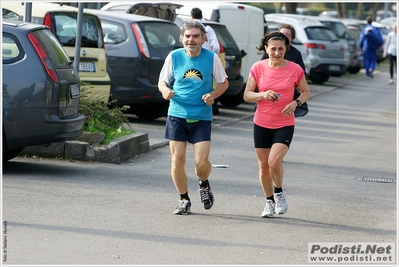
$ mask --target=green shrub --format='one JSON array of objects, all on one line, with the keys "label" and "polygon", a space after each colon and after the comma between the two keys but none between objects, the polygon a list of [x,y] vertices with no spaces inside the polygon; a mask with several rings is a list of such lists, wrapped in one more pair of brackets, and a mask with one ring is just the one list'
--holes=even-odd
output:
[{"label": "green shrub", "polygon": [[94,95],[86,93],[90,85],[81,82],[81,89],[79,109],[79,113],[85,115],[85,120],[82,129],[87,132],[101,132],[105,134],[105,138],[101,143],[106,145],[110,143],[113,139],[130,134],[134,133],[136,131],[129,129],[125,129],[124,124],[129,122],[127,118],[124,116],[123,112],[126,108],[114,106],[115,101],[110,101],[109,103],[105,103],[101,101]]}]

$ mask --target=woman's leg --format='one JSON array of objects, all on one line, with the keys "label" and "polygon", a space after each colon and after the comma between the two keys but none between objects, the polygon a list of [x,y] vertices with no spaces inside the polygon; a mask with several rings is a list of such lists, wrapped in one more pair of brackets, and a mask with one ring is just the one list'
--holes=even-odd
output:
[{"label": "woman's leg", "polygon": [[272,197],[273,195],[273,182],[270,176],[269,165],[269,156],[271,149],[269,148],[256,148],[255,151],[257,156],[259,168],[259,180],[263,190],[266,197]]}]

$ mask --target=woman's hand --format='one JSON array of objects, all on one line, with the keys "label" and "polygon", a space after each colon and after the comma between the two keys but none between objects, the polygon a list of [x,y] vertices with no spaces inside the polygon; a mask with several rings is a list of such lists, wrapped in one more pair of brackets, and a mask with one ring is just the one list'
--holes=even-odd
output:
[{"label": "woman's hand", "polygon": [[269,101],[274,101],[272,102],[279,100],[280,96],[280,94],[278,94],[271,90],[269,90],[264,93],[263,98]]},{"label": "woman's hand", "polygon": [[282,111],[282,114],[286,117],[293,115],[294,115],[295,109],[296,109],[298,104],[296,103],[298,102],[294,101],[289,104],[287,105],[286,106]]}]

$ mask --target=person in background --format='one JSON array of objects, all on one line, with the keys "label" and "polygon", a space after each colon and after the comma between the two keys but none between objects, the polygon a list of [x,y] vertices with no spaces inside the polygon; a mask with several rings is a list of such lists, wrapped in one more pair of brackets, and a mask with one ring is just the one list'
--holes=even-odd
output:
[{"label": "person in background", "polygon": [[359,47],[363,53],[364,59],[364,65],[366,72],[367,77],[374,78],[373,73],[377,65],[377,49],[382,46],[384,42],[381,32],[379,28],[372,25],[373,20],[371,16],[366,17],[367,25],[363,29],[360,36]]},{"label": "person in background", "polygon": [[387,55],[389,56],[390,72],[390,77],[389,84],[393,84],[394,82],[394,73],[396,73],[397,67],[397,25],[396,23],[392,25],[392,31],[388,34],[385,42],[383,55],[384,59]]},{"label": "person in background", "polygon": [[[184,215],[191,213],[191,202],[188,192],[188,178],[185,170],[187,143],[191,143],[193,147],[195,168],[195,173],[199,180],[198,184],[201,201],[205,209],[210,209],[214,203],[214,198],[208,178],[211,172],[212,166],[209,160],[211,135],[212,107],[213,101],[228,89],[228,82],[225,70],[217,54],[201,47],[206,42],[206,30],[198,20],[188,20],[182,25],[180,39],[184,47],[170,52],[166,58],[159,77],[158,87],[164,99],[170,101],[166,122],[165,138],[169,140],[169,144],[171,155],[171,177],[180,196],[178,207],[174,210],[174,214]],[[213,90],[213,79],[218,83],[217,87]]]},{"label": "person in background", "polygon": [[[250,68],[250,72],[244,93],[244,102],[257,103],[257,107],[254,117],[254,145],[259,167],[259,179],[266,198],[266,204],[261,215],[263,217],[272,217],[276,214],[283,214],[287,212],[288,206],[283,188],[283,176],[284,172],[283,168],[282,161],[288,150],[293,137],[295,124],[295,118],[294,113],[295,109],[310,98],[310,90],[307,83],[304,70],[297,64],[285,59],[285,54],[290,48],[290,41],[283,33],[277,32],[272,32],[266,34],[261,40],[258,50],[267,52],[268,59],[258,61]],[[294,94],[294,90],[297,85],[301,93],[297,99],[293,100]]]},{"label": "person in background", "polygon": [[193,8],[191,11],[191,15],[192,19],[199,21],[204,27],[206,32],[206,41],[203,45],[202,47],[206,49],[210,50],[218,54],[220,53],[220,47],[217,36],[213,29],[208,25],[203,25],[201,19],[202,21],[203,16],[202,15],[202,10],[198,8]]}]

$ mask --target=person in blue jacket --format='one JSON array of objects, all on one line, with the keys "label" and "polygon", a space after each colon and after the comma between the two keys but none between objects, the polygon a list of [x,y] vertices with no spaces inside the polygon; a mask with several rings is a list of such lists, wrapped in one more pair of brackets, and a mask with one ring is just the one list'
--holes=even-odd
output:
[{"label": "person in blue jacket", "polygon": [[364,65],[366,72],[367,77],[373,78],[373,73],[377,65],[377,49],[384,44],[383,38],[381,32],[379,28],[372,25],[373,20],[371,16],[366,17],[367,25],[363,29],[360,38],[359,45],[364,57]]}]

